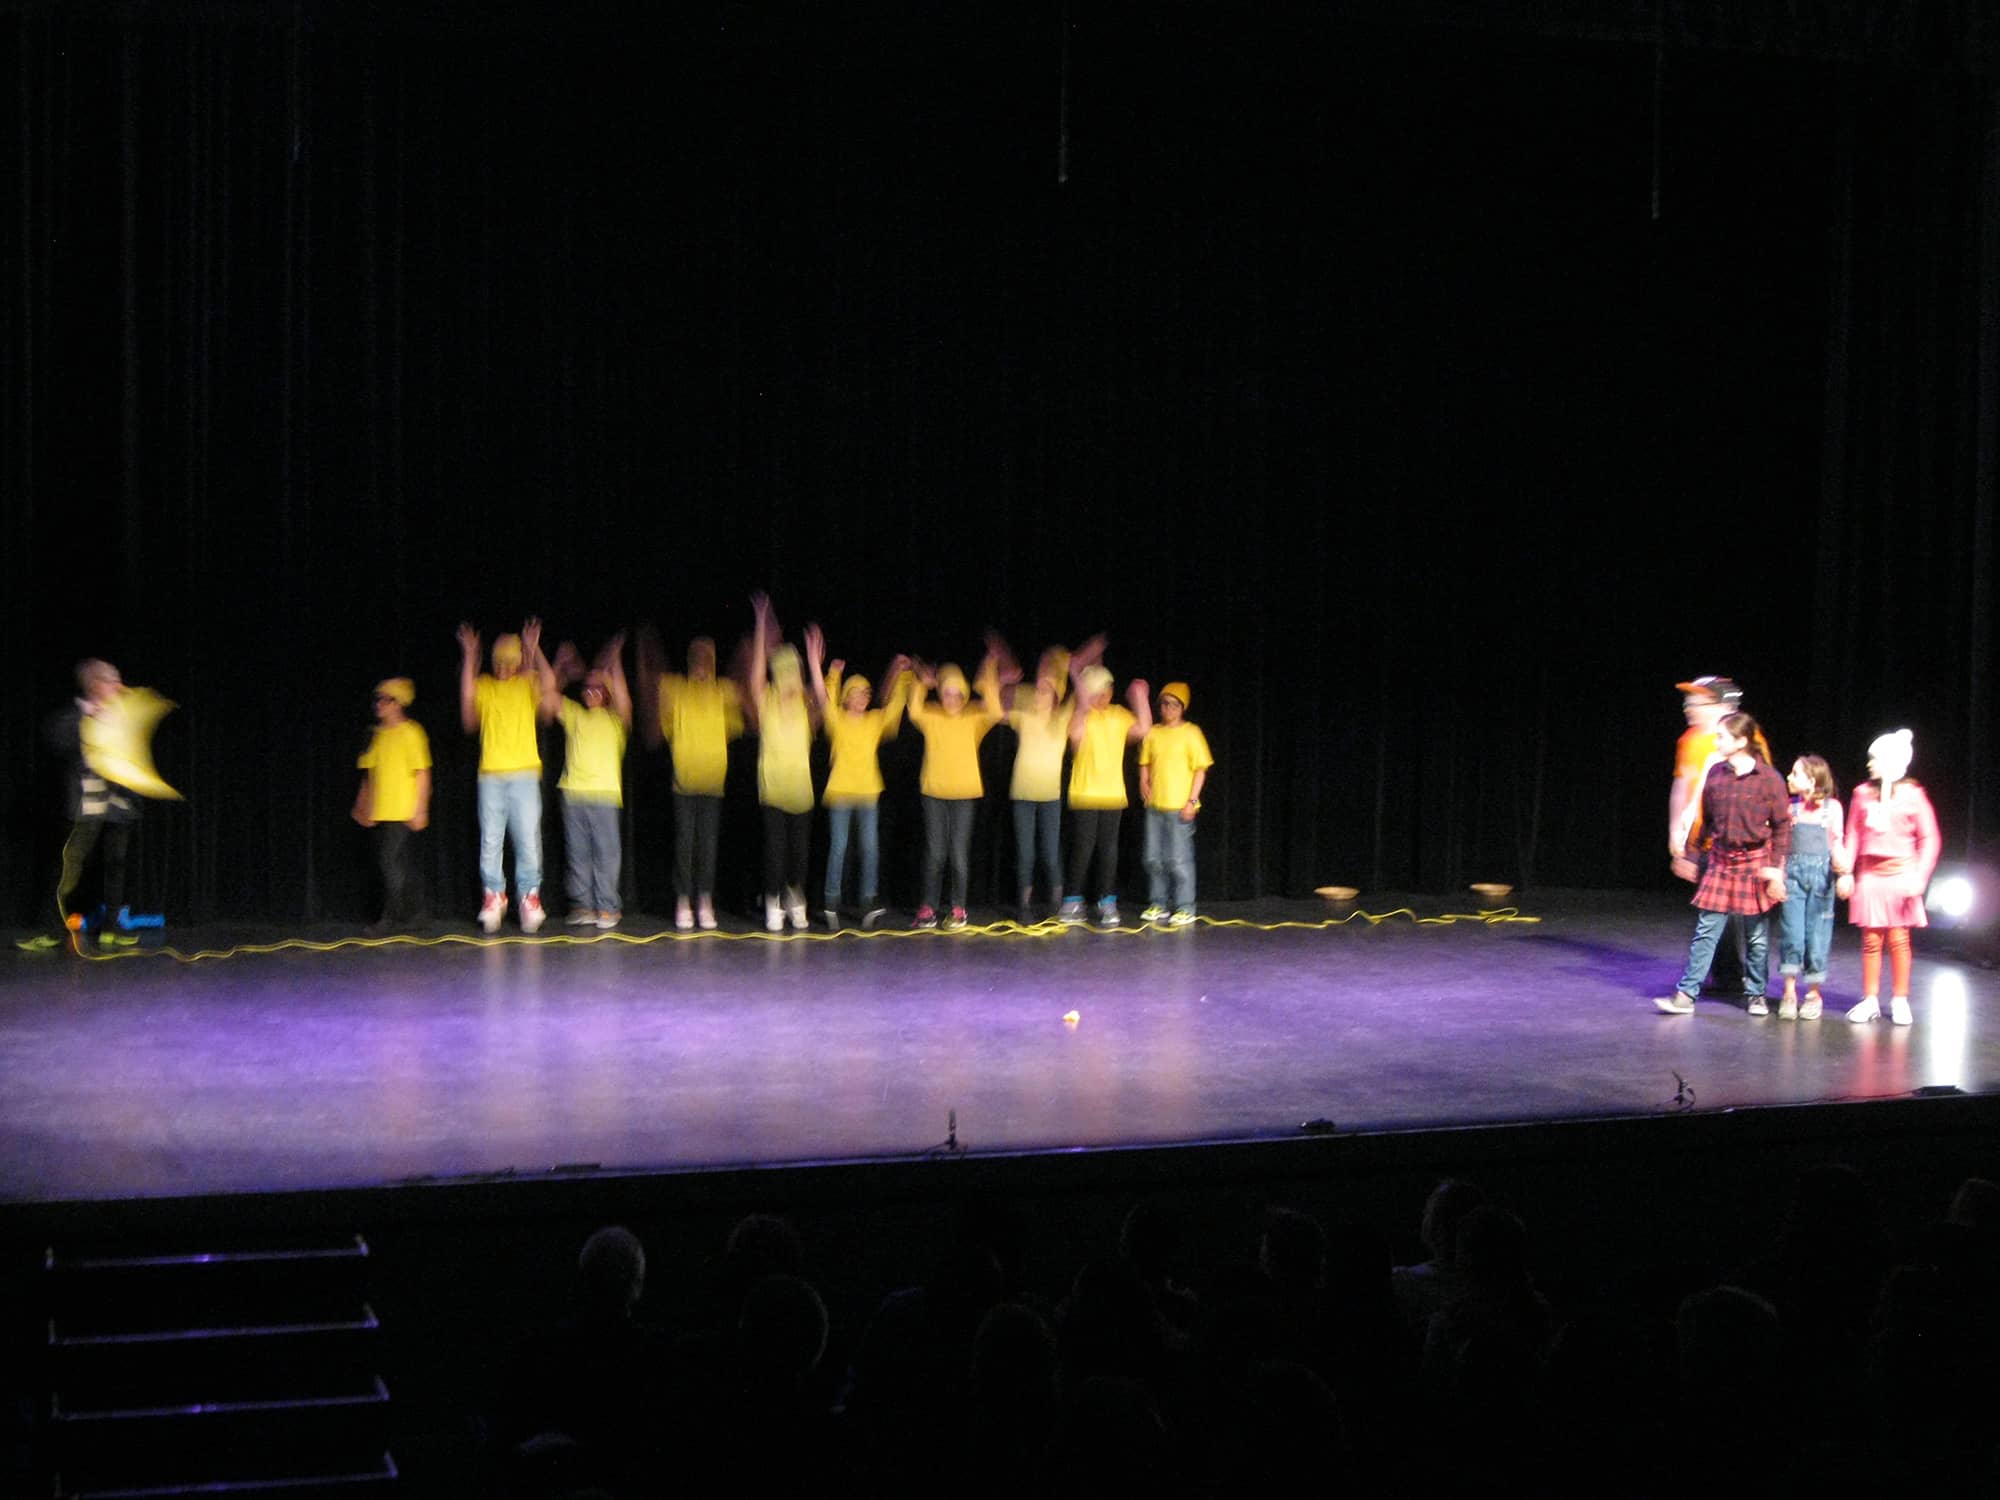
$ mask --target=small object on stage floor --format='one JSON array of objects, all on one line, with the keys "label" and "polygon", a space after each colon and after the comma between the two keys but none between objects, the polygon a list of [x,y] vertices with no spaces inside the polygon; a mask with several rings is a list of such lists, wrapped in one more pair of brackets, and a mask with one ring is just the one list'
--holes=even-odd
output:
[{"label": "small object on stage floor", "polygon": [[1316,888],[1315,894],[1329,901],[1338,902],[1348,902],[1354,900],[1359,894],[1358,888],[1341,885],[1327,885]]},{"label": "small object on stage floor", "polygon": [[1326,1118],[1316,1117],[1302,1122],[1300,1128],[1305,1133],[1317,1135],[1330,1135],[1335,1133],[1336,1127],[1335,1122]]},{"label": "small object on stage floor", "polygon": [[1080,1023],[1080,1011],[1074,1009],[1064,1014],[1062,1020],[1065,1025],[1074,1027]]},{"label": "small object on stage floor", "polygon": [[1470,885],[1470,891],[1484,899],[1498,900],[1506,897],[1512,893],[1514,887],[1510,884],[1493,882],[1481,882]]}]

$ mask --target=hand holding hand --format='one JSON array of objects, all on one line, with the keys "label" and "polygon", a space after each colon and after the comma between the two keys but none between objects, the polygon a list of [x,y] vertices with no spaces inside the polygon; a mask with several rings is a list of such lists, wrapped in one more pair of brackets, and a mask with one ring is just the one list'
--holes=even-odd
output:
[{"label": "hand holding hand", "polygon": [[1838,898],[1843,899],[1851,898],[1854,887],[1854,877],[1850,874],[1841,874],[1837,879],[1835,887],[1835,893]]}]

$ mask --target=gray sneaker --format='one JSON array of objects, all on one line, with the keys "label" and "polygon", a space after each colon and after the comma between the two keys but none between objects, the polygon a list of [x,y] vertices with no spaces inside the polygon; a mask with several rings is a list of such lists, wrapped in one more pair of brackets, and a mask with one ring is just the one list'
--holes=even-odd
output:
[{"label": "gray sneaker", "polygon": [[1657,997],[1652,1002],[1658,1011],[1666,1014],[1683,1015],[1693,1014],[1695,1006],[1694,998],[1677,991],[1668,997]]}]

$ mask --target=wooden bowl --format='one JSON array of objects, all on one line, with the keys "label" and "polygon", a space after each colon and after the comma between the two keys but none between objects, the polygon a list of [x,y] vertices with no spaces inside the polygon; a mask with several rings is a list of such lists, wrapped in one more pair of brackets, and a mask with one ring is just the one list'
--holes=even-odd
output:
[{"label": "wooden bowl", "polygon": [[1470,891],[1485,899],[1496,900],[1510,895],[1514,889],[1511,884],[1487,882],[1471,884]]},{"label": "wooden bowl", "polygon": [[1344,902],[1354,900],[1359,894],[1358,888],[1339,885],[1329,885],[1316,888],[1315,894],[1330,901]]}]

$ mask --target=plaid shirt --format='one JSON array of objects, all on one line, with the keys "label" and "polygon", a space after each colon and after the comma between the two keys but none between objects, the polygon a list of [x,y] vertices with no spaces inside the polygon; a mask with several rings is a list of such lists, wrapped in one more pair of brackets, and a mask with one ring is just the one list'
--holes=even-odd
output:
[{"label": "plaid shirt", "polygon": [[1749,915],[1765,913],[1774,903],[1766,889],[1762,872],[1766,867],[1783,867],[1789,852],[1791,833],[1789,794],[1783,778],[1768,764],[1759,760],[1747,774],[1739,775],[1726,760],[1711,768],[1702,790],[1701,821],[1714,839],[1692,904],[1703,910]]}]

